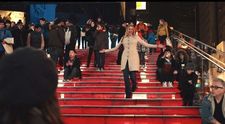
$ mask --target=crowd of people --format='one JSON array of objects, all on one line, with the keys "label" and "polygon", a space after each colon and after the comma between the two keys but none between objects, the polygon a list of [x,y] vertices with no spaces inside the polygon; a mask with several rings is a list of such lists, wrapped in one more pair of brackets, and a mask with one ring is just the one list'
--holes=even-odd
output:
[{"label": "crowd of people", "polygon": [[[52,73],[52,77],[42,80],[53,82],[55,85],[51,87],[52,89],[48,96],[41,98],[33,103],[26,101],[18,100],[18,105],[22,103],[31,106],[22,112],[21,117],[15,109],[10,109],[16,107],[12,101],[4,97],[5,92],[13,93],[17,92],[9,89],[8,91],[1,88],[0,103],[2,107],[5,107],[3,113],[1,113],[0,121],[4,124],[8,122],[13,123],[16,121],[7,116],[7,112],[12,112],[16,116],[12,118],[18,118],[21,123],[33,120],[22,120],[30,114],[38,115],[37,111],[41,113],[40,118],[44,119],[46,123],[51,122],[57,124],[62,123],[60,119],[56,119],[59,115],[56,97],[53,94],[55,91],[57,84],[57,73],[51,67],[57,67],[57,65],[64,67],[64,81],[66,82],[76,77],[82,80],[82,72],[80,68],[81,63],[76,50],[80,48],[80,44],[83,49],[88,48],[87,69],[90,65],[92,54],[94,54],[94,66],[96,67],[96,71],[104,71],[105,59],[105,53],[118,50],[118,55],[115,63],[121,65],[121,69],[124,78],[126,98],[132,98],[132,92],[135,92],[138,87],[136,79],[136,72],[145,67],[145,55],[160,52],[157,61],[157,79],[162,83],[162,87],[174,87],[174,82],[177,80],[184,106],[192,106],[195,94],[196,94],[196,85],[198,78],[198,71],[195,66],[195,60],[191,59],[193,54],[188,47],[182,44],[178,44],[172,47],[167,45],[166,40],[170,38],[170,32],[168,28],[168,24],[164,19],[160,19],[158,27],[155,31],[151,23],[140,22],[135,25],[134,23],[125,21],[118,27],[115,25],[109,26],[100,18],[95,20],[90,18],[82,28],[67,19],[64,20],[58,19],[53,22],[49,22],[44,18],[39,18],[39,24],[29,24],[27,28],[20,20],[15,24],[5,20],[0,20],[0,38],[1,42],[0,49],[0,55],[1,59],[0,72],[2,77],[0,82],[9,82],[7,85],[13,84],[13,81],[20,81],[25,80],[21,77],[14,80],[10,81],[3,71],[10,72],[9,70],[18,68],[12,63],[9,68],[7,68],[12,60],[19,57],[24,58],[24,63],[17,61],[17,66],[23,66],[26,62],[30,62],[32,57],[27,60],[23,54],[28,56],[28,54],[37,54],[36,63],[41,61],[49,63],[49,69],[45,70],[41,75],[36,68],[36,73],[40,76],[46,73]],[[224,81],[220,79],[215,79],[210,87],[212,90],[212,94],[204,98],[201,108],[201,116],[205,123],[219,124],[223,124],[225,115],[224,99],[225,88]],[[7,55],[2,44],[7,43],[3,40],[8,37],[14,37],[14,44],[11,44],[15,52],[13,54]],[[23,74],[28,78],[29,70],[24,70]],[[46,55],[49,54],[53,63],[50,62]],[[18,99],[25,97],[18,94]],[[36,83],[42,83],[38,78]],[[34,94],[40,92],[33,90]],[[111,42],[111,46],[109,46],[109,38]],[[179,37],[183,38],[181,33]],[[27,97],[35,98],[28,95]],[[42,116],[46,114],[46,118]],[[55,112],[54,115],[50,113]]]}]

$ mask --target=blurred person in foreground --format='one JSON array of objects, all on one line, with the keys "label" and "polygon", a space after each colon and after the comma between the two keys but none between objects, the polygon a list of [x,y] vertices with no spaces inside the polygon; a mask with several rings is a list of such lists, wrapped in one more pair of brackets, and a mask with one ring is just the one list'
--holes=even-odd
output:
[{"label": "blurred person in foreground", "polygon": [[54,63],[47,57],[44,51],[38,50],[33,48],[29,48],[19,48],[9,55],[5,55],[0,62],[0,115],[0,124],[63,124],[63,123],[60,117],[59,108],[56,95],[56,90],[58,82],[58,78]]}]

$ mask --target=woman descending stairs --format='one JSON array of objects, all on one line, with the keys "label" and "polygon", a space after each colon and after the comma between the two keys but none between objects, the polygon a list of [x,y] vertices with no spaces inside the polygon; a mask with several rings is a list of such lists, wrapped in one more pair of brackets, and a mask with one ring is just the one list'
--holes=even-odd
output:
[{"label": "woman descending stairs", "polygon": [[160,82],[156,80],[156,61],[158,54],[148,55],[146,59],[146,66],[137,73],[137,90],[132,94],[132,98],[125,98],[125,89],[122,72],[120,70],[120,65],[116,65],[117,52],[110,53],[106,53],[106,63],[103,71],[97,71],[92,60],[89,68],[86,67],[87,51],[85,50],[77,51],[81,60],[82,80],[76,79],[69,82],[62,82],[63,78],[63,73],[59,73],[59,83],[57,91],[57,94],[61,108],[61,111],[65,124],[201,124],[201,119],[199,115],[199,107],[195,106],[188,107],[186,106],[182,106],[182,100],[180,96],[177,83],[175,83],[173,88],[166,87],[162,87]]}]

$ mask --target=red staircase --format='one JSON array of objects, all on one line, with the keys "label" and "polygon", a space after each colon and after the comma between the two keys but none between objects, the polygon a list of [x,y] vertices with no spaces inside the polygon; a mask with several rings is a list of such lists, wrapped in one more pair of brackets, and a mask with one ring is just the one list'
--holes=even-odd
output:
[{"label": "red staircase", "polygon": [[116,60],[117,52],[110,53],[106,53],[106,59],[105,70],[100,72],[95,69],[92,62],[89,68],[86,67],[87,50],[79,50],[78,53],[81,59],[82,63],[81,67],[83,76],[83,79],[81,80],[76,79],[70,82],[62,82],[63,75],[59,73],[59,79],[60,79],[57,91],[57,95],[59,99],[59,102],[61,109],[62,116],[65,124],[200,124],[201,120],[199,114],[199,108],[196,106],[189,107],[185,106],[182,106],[182,100],[179,94],[179,90],[177,88],[177,83],[175,83],[173,88],[163,88],[160,83],[156,79],[156,75],[155,73],[157,68],[155,63],[157,58],[158,54],[148,55],[146,68],[142,69],[137,74],[138,88],[133,94],[133,99],[125,99],[123,76],[120,70],[120,65],[116,65]]}]

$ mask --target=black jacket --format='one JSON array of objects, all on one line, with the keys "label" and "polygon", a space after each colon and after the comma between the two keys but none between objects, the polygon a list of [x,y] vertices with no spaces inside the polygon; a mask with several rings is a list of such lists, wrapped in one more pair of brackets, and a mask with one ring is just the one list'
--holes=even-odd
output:
[{"label": "black jacket", "polygon": [[[65,67],[71,69],[75,68],[79,68],[80,70],[80,64],[81,64],[80,60],[76,55],[73,61],[73,65],[71,66],[66,66],[65,64]],[[68,61],[69,61],[69,60],[68,59]]]},{"label": "black jacket", "polygon": [[65,38],[65,34],[62,28],[60,27],[55,27],[55,28],[49,31],[49,41],[48,46],[50,47],[63,48],[64,46]]},{"label": "black jacket", "polygon": [[86,41],[88,41],[88,45],[89,47],[93,47],[95,43],[94,35],[95,29],[94,27],[90,28],[86,33]]},{"label": "black jacket", "polygon": [[108,49],[108,32],[102,32],[96,31],[94,35],[95,41],[94,50],[97,50]]}]

